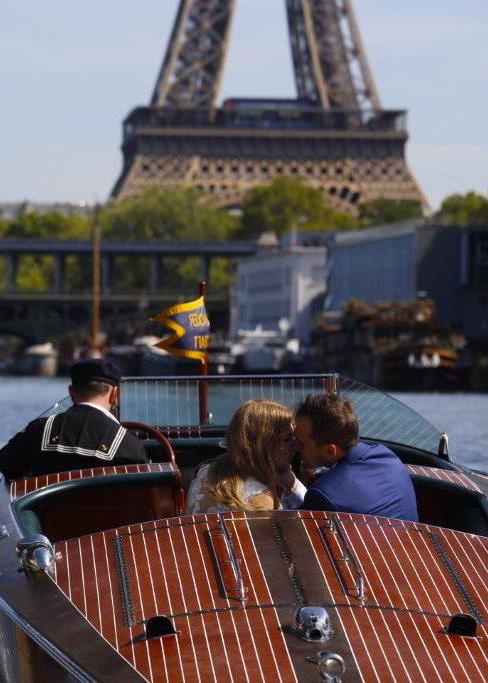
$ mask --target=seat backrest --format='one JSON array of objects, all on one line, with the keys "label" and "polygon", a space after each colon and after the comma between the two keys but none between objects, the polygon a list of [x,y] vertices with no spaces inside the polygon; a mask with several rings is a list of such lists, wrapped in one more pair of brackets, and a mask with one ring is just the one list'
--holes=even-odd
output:
[{"label": "seat backrest", "polygon": [[420,522],[441,527],[484,536],[488,536],[488,506],[485,496],[481,493],[467,489],[453,483],[422,476],[412,475],[411,477],[415,491]]},{"label": "seat backrest", "polygon": [[67,481],[51,485],[23,496],[13,501],[12,507],[23,533],[43,533],[49,537],[52,542],[63,540],[122,526],[174,516],[180,513],[181,500],[179,476],[172,472],[142,472],[144,473],[97,476]]}]

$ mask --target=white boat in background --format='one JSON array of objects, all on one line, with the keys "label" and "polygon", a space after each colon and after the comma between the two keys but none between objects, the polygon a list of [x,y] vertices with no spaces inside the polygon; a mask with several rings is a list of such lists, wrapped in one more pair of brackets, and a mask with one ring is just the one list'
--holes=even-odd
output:
[{"label": "white boat in background", "polygon": [[194,375],[198,373],[198,362],[192,359],[180,358],[154,345],[161,339],[153,335],[144,335],[134,339],[132,344],[111,346],[103,356],[116,363],[124,375],[142,376]]},{"label": "white boat in background", "polygon": [[56,376],[58,365],[58,352],[50,341],[45,343],[33,345],[25,348],[22,354],[15,357],[13,361],[9,366],[10,373],[14,375],[52,377]]},{"label": "white boat in background", "polygon": [[264,330],[260,324],[253,330],[238,330],[237,339],[231,350],[236,359],[236,371],[250,374],[271,373],[277,373],[293,371],[300,371],[302,364],[299,339],[289,338],[282,332],[274,330]]}]

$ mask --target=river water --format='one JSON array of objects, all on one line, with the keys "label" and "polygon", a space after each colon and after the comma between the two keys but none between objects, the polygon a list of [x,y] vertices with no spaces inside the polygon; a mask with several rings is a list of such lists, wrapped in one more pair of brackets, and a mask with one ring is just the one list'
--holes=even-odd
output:
[{"label": "river water", "polygon": [[[448,432],[451,459],[462,464],[487,471],[488,467],[488,394],[395,393],[395,397],[415,410],[441,431]],[[62,378],[51,379],[0,377],[0,444],[5,443],[15,432],[58,400],[67,395],[67,380]]]}]

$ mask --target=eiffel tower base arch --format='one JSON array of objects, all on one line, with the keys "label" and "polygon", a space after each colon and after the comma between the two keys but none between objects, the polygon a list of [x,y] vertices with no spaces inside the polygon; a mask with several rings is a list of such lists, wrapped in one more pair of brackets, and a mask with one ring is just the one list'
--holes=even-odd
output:
[{"label": "eiffel tower base arch", "polygon": [[271,182],[274,177],[284,174],[300,178],[311,185],[322,189],[329,204],[339,210],[355,213],[361,203],[384,197],[392,199],[424,203],[424,198],[404,159],[405,133],[395,133],[388,136],[375,134],[351,135],[338,134],[294,135],[265,131],[213,134],[209,131],[181,130],[173,133],[152,130],[150,134],[139,133],[124,146],[125,162],[123,171],[113,191],[114,198],[120,200],[138,194],[148,187],[155,185],[163,186],[182,185],[196,187],[214,195],[218,204],[223,207],[241,205],[245,195],[252,187]]}]

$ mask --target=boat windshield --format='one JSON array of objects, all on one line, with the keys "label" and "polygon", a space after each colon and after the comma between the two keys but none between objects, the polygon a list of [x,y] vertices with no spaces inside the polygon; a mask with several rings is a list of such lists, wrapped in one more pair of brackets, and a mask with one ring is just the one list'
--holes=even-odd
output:
[{"label": "boat windshield", "polygon": [[[233,413],[244,400],[259,398],[280,401],[293,410],[307,395],[335,391],[351,400],[357,413],[361,437],[400,444],[437,454],[442,434],[424,418],[407,406],[391,396],[357,381],[334,374],[335,375],[209,376],[204,379],[200,377],[133,377],[123,378],[120,390],[120,421],[132,421],[165,428],[177,428],[171,431],[172,437],[205,432],[206,427],[225,429]],[[200,421],[200,401],[203,385],[207,394],[207,419],[204,423]],[[64,411],[72,404],[69,398],[59,402],[42,415],[47,415]]]},{"label": "boat windshield", "polygon": [[387,394],[356,381],[337,375],[314,375],[274,376],[211,376],[204,380],[198,377],[146,378],[126,378],[122,381],[120,395],[120,418],[158,426],[188,428],[200,425],[199,399],[202,383],[207,387],[207,423],[214,427],[225,428],[234,412],[243,401],[253,398],[262,398],[282,402],[293,410],[309,394],[319,394],[325,391],[338,391],[353,402],[358,418],[361,437],[402,444],[437,454],[441,433],[425,419],[407,406]]}]

